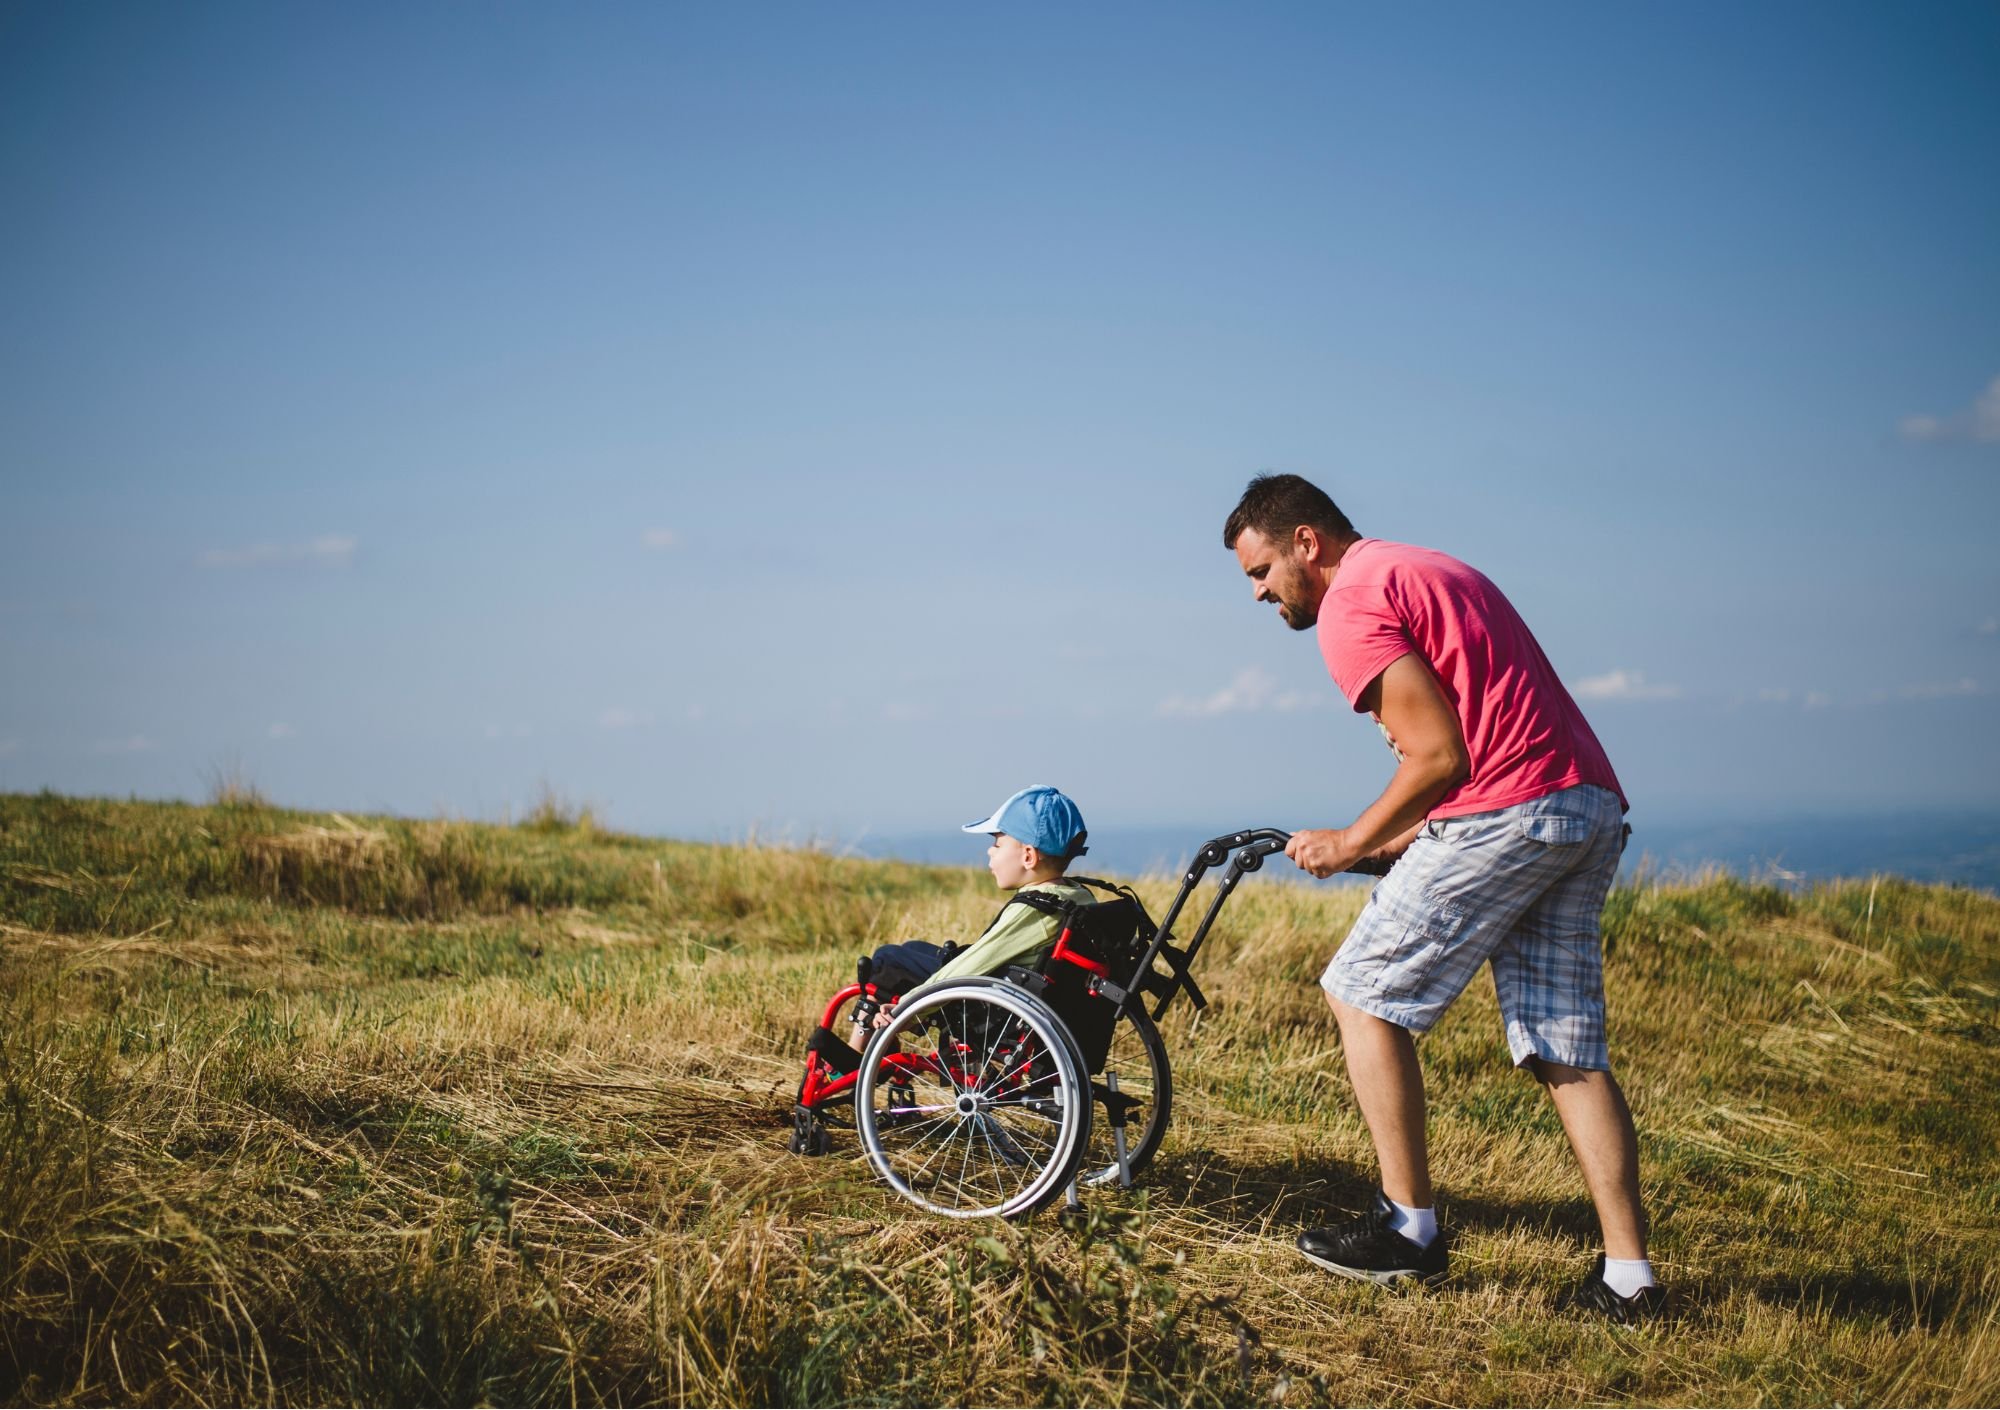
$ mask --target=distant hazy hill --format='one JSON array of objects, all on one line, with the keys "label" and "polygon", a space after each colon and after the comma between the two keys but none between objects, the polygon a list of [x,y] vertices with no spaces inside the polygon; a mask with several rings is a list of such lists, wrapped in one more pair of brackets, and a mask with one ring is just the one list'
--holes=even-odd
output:
[{"label": "distant hazy hill", "polygon": [[[1716,821],[1698,824],[1650,822],[1639,816],[1625,866],[1629,874],[1644,866],[1656,874],[1683,876],[1718,869],[1754,879],[1813,881],[1884,874],[2000,892],[2000,812],[1938,813]],[[1086,867],[1120,875],[1162,875],[1177,872],[1204,839],[1237,828],[1275,824],[1276,820],[1237,817],[1204,825],[1119,827],[1111,824],[1093,833]],[[984,860],[977,841],[942,828],[936,833],[863,837],[853,849],[870,857],[973,866]],[[1287,874],[1283,865],[1272,867],[1273,875]]]}]

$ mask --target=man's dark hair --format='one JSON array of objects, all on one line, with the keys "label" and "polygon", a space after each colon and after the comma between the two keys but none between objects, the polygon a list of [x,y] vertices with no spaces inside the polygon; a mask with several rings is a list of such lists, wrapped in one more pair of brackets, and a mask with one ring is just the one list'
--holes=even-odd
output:
[{"label": "man's dark hair", "polygon": [[1281,549],[1298,526],[1309,526],[1331,539],[1344,539],[1355,535],[1353,525],[1327,494],[1305,479],[1295,474],[1261,474],[1252,478],[1224,526],[1223,546],[1233,549],[1243,530],[1253,529]]}]

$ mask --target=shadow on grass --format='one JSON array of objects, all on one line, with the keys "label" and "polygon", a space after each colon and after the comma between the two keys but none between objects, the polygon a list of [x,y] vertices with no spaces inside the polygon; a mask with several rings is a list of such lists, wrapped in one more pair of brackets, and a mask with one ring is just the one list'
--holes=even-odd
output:
[{"label": "shadow on grass", "polygon": [[1323,1160],[1244,1161],[1204,1149],[1183,1149],[1157,1159],[1138,1181],[1151,1190],[1155,1209],[1180,1208],[1256,1222],[1305,1227],[1331,1222],[1366,1212],[1376,1190],[1372,1177],[1345,1165]]},{"label": "shadow on grass", "polygon": [[[1375,1193],[1372,1174],[1333,1161],[1246,1161],[1199,1149],[1179,1151],[1156,1162],[1145,1178],[1155,1209],[1182,1209],[1249,1225],[1267,1221],[1280,1231],[1340,1221],[1367,1212]],[[1846,1320],[1879,1323],[1896,1332],[1917,1328],[1932,1332],[1968,1326],[1979,1309],[1965,1282],[1953,1276],[1895,1276],[1859,1268],[1853,1270],[1675,1287],[1675,1303],[1684,1311],[1700,1304],[1720,1304],[1740,1290],[1769,1305]],[[1530,1233],[1595,1249],[1601,1240],[1595,1212],[1587,1200],[1538,1201],[1445,1196],[1439,1200],[1444,1222],[1451,1232]],[[1453,1285],[1470,1290],[1494,1281],[1469,1264],[1454,1267]]]},{"label": "shadow on grass", "polygon": [[[1377,1191],[1373,1171],[1325,1160],[1244,1161],[1206,1150],[1184,1150],[1156,1162],[1145,1182],[1155,1190],[1156,1203],[1304,1227],[1339,1222],[1368,1213]],[[1453,1232],[1526,1230],[1592,1244],[1599,1238],[1595,1214],[1587,1201],[1507,1201],[1443,1195],[1438,1202],[1445,1227]]]},{"label": "shadow on grass", "polygon": [[1846,1271],[1767,1279],[1752,1285],[1750,1290],[1760,1301],[1805,1312],[1824,1312],[1840,1319],[1879,1322],[1898,1332],[1917,1327],[1933,1333],[1950,1327],[1965,1328],[1980,1309],[1973,1306],[1962,1283],[1957,1278],[1893,1277],[1871,1270],[1855,1269]]}]

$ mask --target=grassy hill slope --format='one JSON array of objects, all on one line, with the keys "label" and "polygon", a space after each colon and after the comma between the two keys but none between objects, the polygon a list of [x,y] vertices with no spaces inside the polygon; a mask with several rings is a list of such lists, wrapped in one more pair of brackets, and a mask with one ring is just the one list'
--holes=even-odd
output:
[{"label": "grassy hill slope", "polygon": [[923,1217],[875,1184],[849,1137],[824,1161],[787,1156],[785,1116],[809,1028],[858,953],[888,938],[971,935],[999,901],[982,873],[610,836],[556,815],[521,828],[83,800],[0,796],[0,1400],[33,1402],[1308,1403],[1991,1403],[2000,1398],[2000,900],[1881,878],[1788,893],[1727,880],[1615,891],[1606,914],[1614,1055],[1638,1119],[1657,1264],[1680,1309],[1671,1325],[1628,1332],[1556,1310],[1594,1245],[1594,1223],[1551,1109],[1506,1059],[1490,989],[1477,986],[1423,1044],[1442,1217],[1457,1233],[1451,1283],[1403,1296],[1329,1278],[1290,1251],[1297,1228],[1362,1207],[1373,1165],[1314,976],[1361,902],[1354,888],[1250,887],[1233,900],[1200,965],[1211,1011],[1169,1019],[1177,1104],[1165,1150],[1138,1192],[1092,1195],[1087,1220],[965,1227]]}]

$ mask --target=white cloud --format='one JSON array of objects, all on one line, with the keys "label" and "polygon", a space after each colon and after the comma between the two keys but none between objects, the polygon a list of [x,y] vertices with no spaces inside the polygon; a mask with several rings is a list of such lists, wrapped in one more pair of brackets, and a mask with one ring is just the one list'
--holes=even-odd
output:
[{"label": "white cloud", "polygon": [[1911,700],[1924,700],[1975,696],[1984,693],[1975,681],[1967,676],[1954,681],[1916,683],[1902,687],[1897,693],[1900,698]]},{"label": "white cloud", "polygon": [[20,738],[0,739],[0,756],[9,755],[17,751],[21,743]]},{"label": "white cloud", "polygon": [[1642,672],[1616,669],[1600,675],[1584,678],[1573,683],[1575,693],[1585,699],[1613,701],[1651,700],[1677,698],[1681,693],[1679,686],[1649,683]]},{"label": "white cloud", "polygon": [[1572,683],[1572,688],[1586,700],[1672,700],[1680,695],[1680,686],[1661,686],[1646,679],[1646,673],[1641,670],[1606,670],[1602,676],[1587,676]]},{"label": "white cloud", "polygon": [[1765,688],[1758,691],[1755,698],[1759,703],[1776,704],[1787,703],[1791,697],[1791,691],[1786,688]]},{"label": "white cloud", "polygon": [[2000,376],[1996,376],[1964,411],[1952,415],[1916,414],[1904,417],[1898,424],[1899,433],[1907,439],[1928,442],[1955,442],[2000,443]]},{"label": "white cloud", "polygon": [[93,752],[101,755],[138,753],[152,750],[155,746],[151,740],[141,735],[134,735],[119,739],[100,740],[93,747]]},{"label": "white cloud", "polygon": [[1976,634],[1985,636],[2000,635],[2000,617],[1988,617],[1975,628]]},{"label": "white cloud", "polygon": [[1817,691],[1809,691],[1804,698],[1804,707],[1808,709],[1819,709],[1829,707],[1832,702],[1831,697],[1828,693]]},{"label": "white cloud", "polygon": [[349,567],[358,547],[358,540],[350,535],[326,534],[299,544],[283,545],[269,542],[238,549],[210,549],[197,560],[203,567],[224,568],[300,564],[334,567]]},{"label": "white cloud", "polygon": [[904,724],[918,723],[929,720],[932,716],[932,710],[927,706],[909,701],[892,701],[883,708],[883,718],[889,722]]},{"label": "white cloud", "polygon": [[642,545],[649,550],[667,550],[680,546],[680,537],[675,530],[654,527],[644,530],[641,536]]},{"label": "white cloud", "polygon": [[292,725],[282,722],[274,722],[269,727],[267,733],[269,738],[276,740],[292,738],[296,736],[296,730]]},{"label": "white cloud", "polygon": [[601,712],[598,722],[601,728],[609,730],[631,729],[650,725],[654,718],[651,713],[622,706],[612,706]]},{"label": "white cloud", "polygon": [[1249,667],[1239,672],[1230,684],[1204,697],[1172,696],[1160,703],[1157,713],[1169,717],[1208,718],[1228,714],[1271,710],[1287,712],[1310,707],[1316,698],[1307,692],[1279,689],[1278,679],[1259,667]]}]

